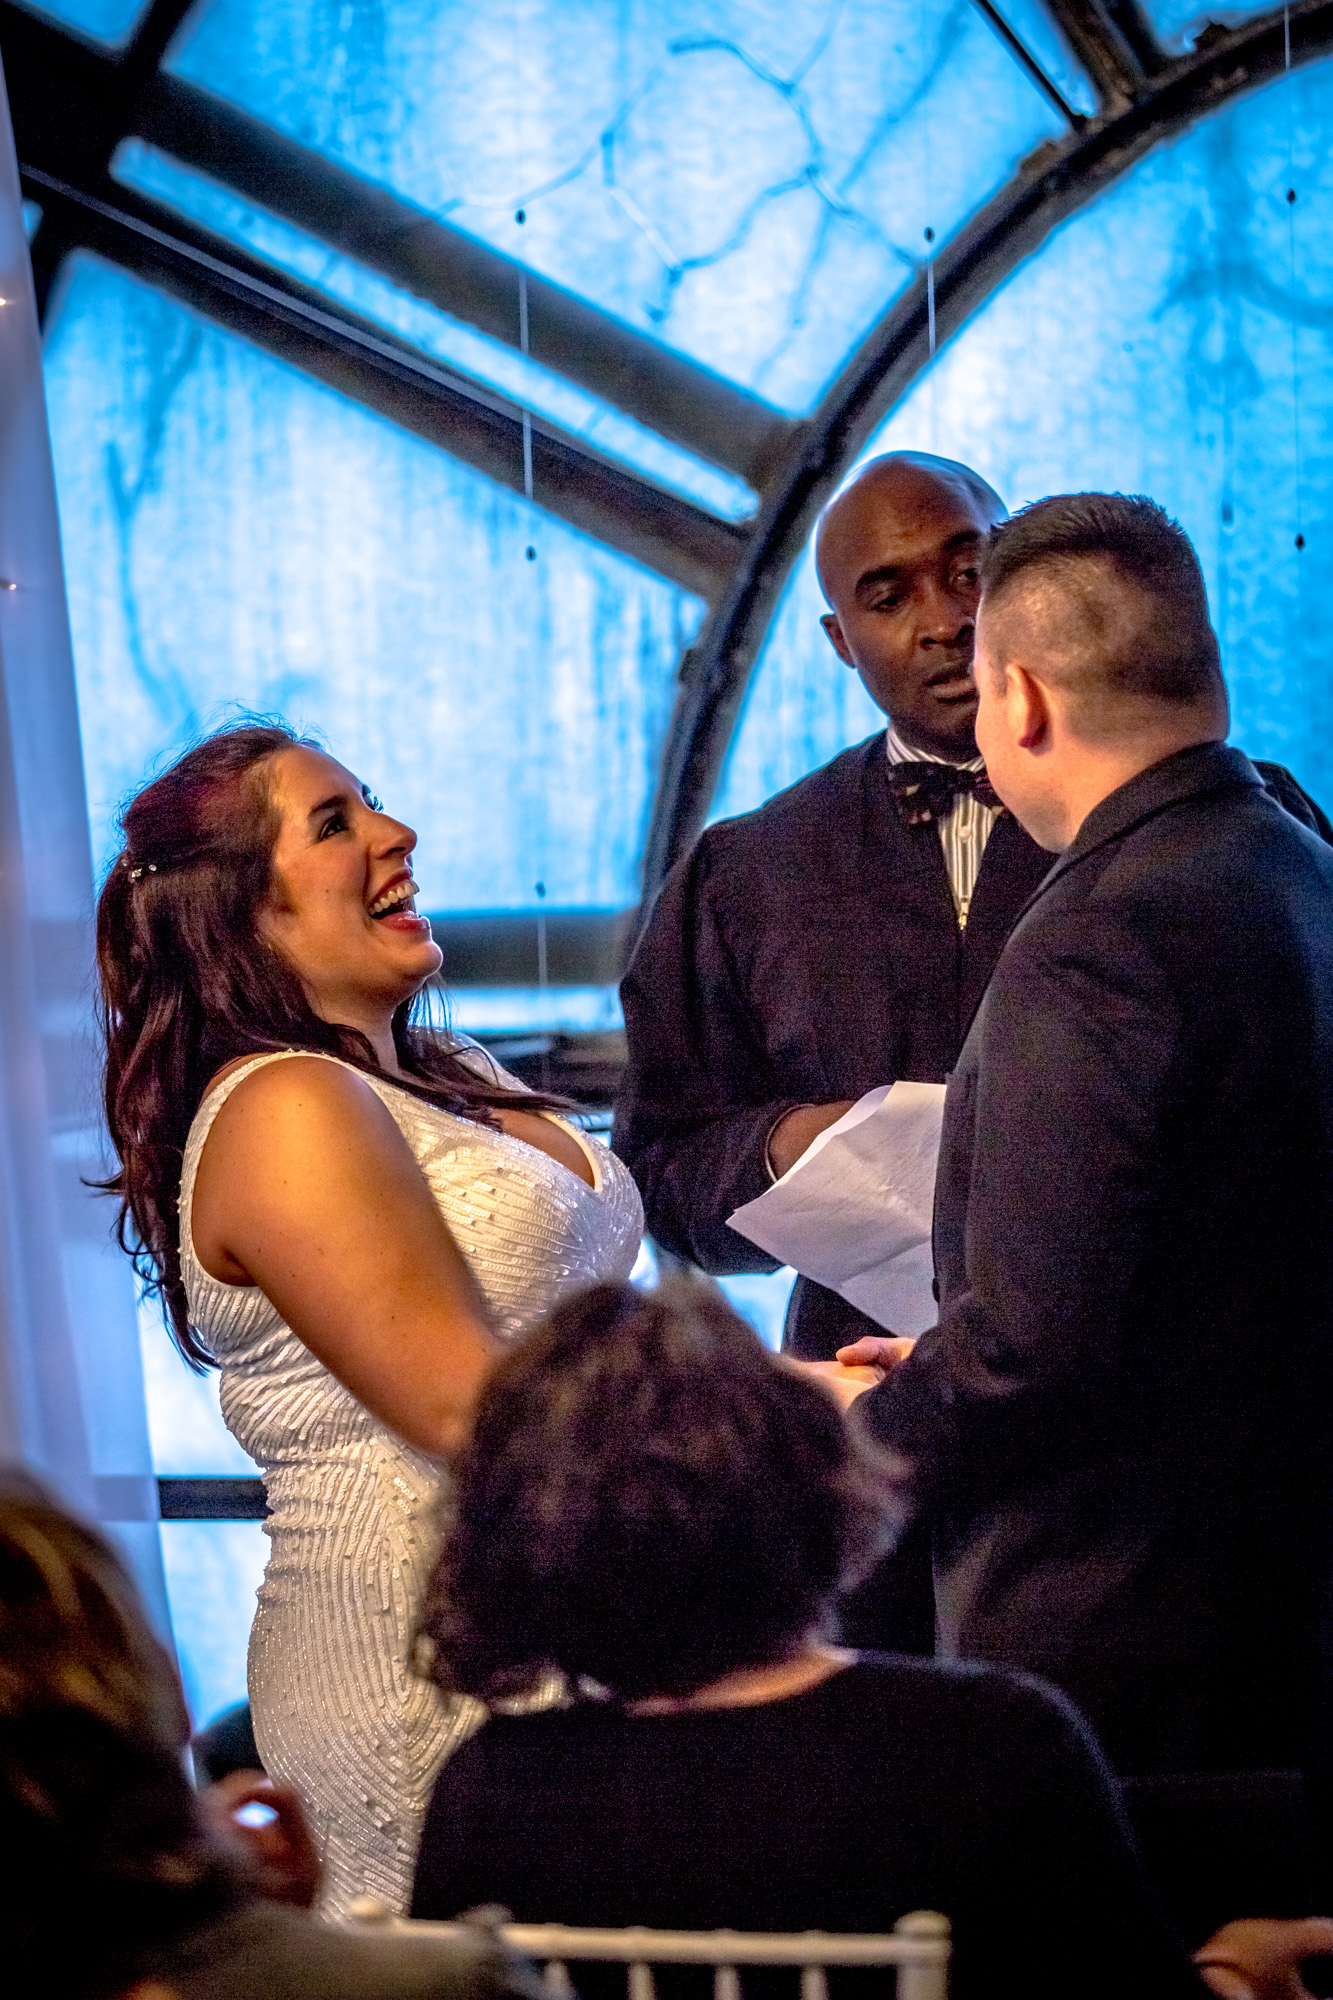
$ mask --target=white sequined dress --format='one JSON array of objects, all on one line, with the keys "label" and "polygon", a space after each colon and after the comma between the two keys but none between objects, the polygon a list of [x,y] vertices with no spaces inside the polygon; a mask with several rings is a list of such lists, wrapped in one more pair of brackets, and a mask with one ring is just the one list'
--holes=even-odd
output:
[{"label": "white sequined dress", "polygon": [[[226,1285],[202,1270],[190,1237],[192,1197],[200,1153],[217,1112],[244,1077],[276,1054],[246,1062],[206,1095],[191,1126],[184,1154],[180,1196],[182,1270],[192,1323],[220,1365],[222,1409],[228,1426],[264,1472],[271,1548],[250,1641],[249,1687],[259,1751],[271,1777],[297,1788],[312,1818],[325,1863],[324,1914],[338,1916],[354,1896],[368,1893],[401,1910],[409,1896],[421,1817],[439,1764],[480,1719],[475,1703],[448,1700],[412,1673],[407,1658],[410,1635],[433,1556],[432,1511],[439,1491],[440,1467],[377,1421],[301,1342],[258,1288]],[[594,1169],[593,1187],[539,1149],[499,1131],[455,1116],[399,1088],[366,1076],[403,1134],[504,1335],[515,1336],[569,1289],[585,1282],[628,1275],[643,1229],[639,1197],[627,1170],[605,1147],[577,1133]]]}]

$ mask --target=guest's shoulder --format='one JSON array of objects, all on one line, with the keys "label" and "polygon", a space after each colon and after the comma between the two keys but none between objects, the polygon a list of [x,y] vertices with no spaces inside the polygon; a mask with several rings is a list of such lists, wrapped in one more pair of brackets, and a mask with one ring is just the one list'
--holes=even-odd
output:
[{"label": "guest's shoulder", "polygon": [[[970,1751],[984,1745],[988,1756],[1001,1747],[1005,1756],[1022,1760],[1036,1744],[1085,1755],[1092,1740],[1088,1727],[1072,1702],[1054,1685],[1022,1669],[979,1662],[948,1662],[889,1654],[861,1653],[843,1678],[845,1701],[863,1710],[887,1710],[910,1719],[911,1729],[938,1728],[947,1740]],[[835,1689],[837,1680],[825,1684]]]},{"label": "guest's shoulder", "polygon": [[444,1763],[439,1783],[459,1790],[492,1785],[496,1769],[531,1760],[542,1761],[561,1756],[570,1747],[577,1755],[581,1747],[624,1726],[625,1712],[613,1703],[579,1701],[531,1709],[493,1710],[482,1726]]}]

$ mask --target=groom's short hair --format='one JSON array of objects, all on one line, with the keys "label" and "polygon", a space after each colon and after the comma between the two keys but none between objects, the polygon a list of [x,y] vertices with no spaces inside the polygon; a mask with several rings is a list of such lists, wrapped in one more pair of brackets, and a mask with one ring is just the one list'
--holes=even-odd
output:
[{"label": "groom's short hair", "polygon": [[1018,627],[1041,654],[1029,663],[1042,678],[1097,710],[1126,701],[1182,705],[1214,697],[1220,685],[1220,650],[1209,616],[1205,584],[1195,550],[1181,527],[1156,502],[1141,496],[1086,493],[1051,497],[1029,506],[992,531],[981,559],[982,599],[991,633],[999,640],[1001,659],[1018,640]]}]

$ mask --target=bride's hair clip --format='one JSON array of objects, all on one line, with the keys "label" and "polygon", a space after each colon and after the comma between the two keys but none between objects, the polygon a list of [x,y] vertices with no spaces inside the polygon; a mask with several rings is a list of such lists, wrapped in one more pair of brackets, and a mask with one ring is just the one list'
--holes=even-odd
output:
[{"label": "bride's hair clip", "polygon": [[152,874],[158,873],[157,864],[149,862],[133,866],[129,866],[130,857],[127,853],[122,859],[131,882],[137,882],[145,873]]}]

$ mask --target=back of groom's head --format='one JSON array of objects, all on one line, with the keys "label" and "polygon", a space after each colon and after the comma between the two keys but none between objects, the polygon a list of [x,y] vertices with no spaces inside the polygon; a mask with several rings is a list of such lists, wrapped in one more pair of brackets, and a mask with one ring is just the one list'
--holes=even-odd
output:
[{"label": "back of groom's head", "polygon": [[1022,652],[1032,670],[1075,703],[1094,732],[1148,706],[1188,707],[1215,701],[1221,690],[1220,657],[1197,556],[1185,532],[1155,502],[1143,497],[1088,493],[1039,500],[993,530],[982,559],[982,592],[992,660],[997,669]]}]

